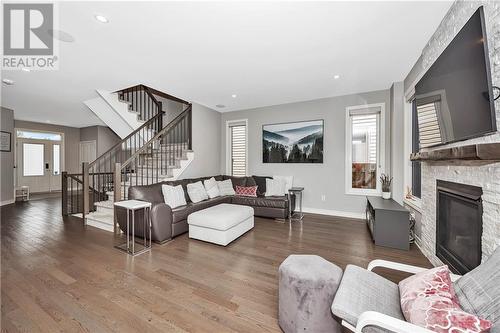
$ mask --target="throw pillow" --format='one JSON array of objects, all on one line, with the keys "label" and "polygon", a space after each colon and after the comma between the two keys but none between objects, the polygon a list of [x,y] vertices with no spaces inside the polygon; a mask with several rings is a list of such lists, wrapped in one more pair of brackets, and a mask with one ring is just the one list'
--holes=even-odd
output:
[{"label": "throw pillow", "polygon": [[222,181],[218,181],[217,184],[219,191],[219,192],[221,196],[230,195],[235,195],[235,191],[233,187],[233,185],[231,179],[229,179]]},{"label": "throw pillow", "polygon": [[214,177],[211,178],[204,181],[204,185],[209,198],[214,198],[219,196],[220,194],[218,187],[217,182]]},{"label": "throw pillow", "polygon": [[491,327],[491,322],[480,318],[461,309],[452,284],[449,270],[447,266],[441,266],[414,275],[404,280],[399,283],[401,307],[406,320],[418,326],[426,328],[438,333],[466,332],[471,333],[483,333],[488,332]]},{"label": "throw pillow", "polygon": [[265,196],[283,196],[285,192],[285,182],[281,179],[266,179],[266,189]]},{"label": "throw pillow", "polygon": [[286,195],[288,194],[288,190],[292,188],[293,186],[293,176],[273,176],[273,179],[279,179],[284,181],[285,183],[284,193],[282,194]]},{"label": "throw pillow", "polygon": [[257,186],[247,186],[249,187],[236,186],[236,192],[235,190],[236,195],[243,196],[253,197],[257,197]]},{"label": "throw pillow", "polygon": [[184,191],[182,187],[182,185],[174,186],[166,185],[162,185],[161,187],[164,199],[165,204],[166,204],[172,208],[174,208],[185,205],[187,204],[185,198]]},{"label": "throw pillow", "polygon": [[204,186],[203,185],[201,181],[198,181],[198,182],[187,184],[187,190],[190,200],[194,203],[200,202],[204,200],[208,199],[208,196]]}]

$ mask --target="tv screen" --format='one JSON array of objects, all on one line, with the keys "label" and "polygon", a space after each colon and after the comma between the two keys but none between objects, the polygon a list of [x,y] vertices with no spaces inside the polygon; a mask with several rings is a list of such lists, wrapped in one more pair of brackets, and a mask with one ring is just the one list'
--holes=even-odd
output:
[{"label": "tv screen", "polygon": [[481,136],[496,131],[496,124],[493,95],[485,29],[483,8],[481,6],[473,15],[415,86],[415,106],[417,110],[420,142],[420,148],[433,146]]}]

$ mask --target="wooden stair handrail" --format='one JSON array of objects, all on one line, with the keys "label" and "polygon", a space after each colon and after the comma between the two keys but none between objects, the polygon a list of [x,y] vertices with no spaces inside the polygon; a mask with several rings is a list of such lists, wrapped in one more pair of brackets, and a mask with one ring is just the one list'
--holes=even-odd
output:
[{"label": "wooden stair handrail", "polygon": [[184,111],[177,116],[166,126],[148,141],[139,149],[125,161],[121,165],[121,170],[123,170],[138,156],[147,148],[148,148],[151,143],[160,138],[164,135],[182,120],[185,116],[190,116],[192,108],[190,104]]}]

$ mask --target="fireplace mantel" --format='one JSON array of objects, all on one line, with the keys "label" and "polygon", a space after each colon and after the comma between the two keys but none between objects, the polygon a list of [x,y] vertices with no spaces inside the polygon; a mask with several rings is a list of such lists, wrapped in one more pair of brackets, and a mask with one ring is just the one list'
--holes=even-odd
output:
[{"label": "fireplace mantel", "polygon": [[410,158],[413,161],[467,161],[469,165],[471,163],[484,164],[500,162],[500,143],[483,143],[481,144],[476,144],[457,147],[437,149],[426,151],[422,151],[411,155]]}]

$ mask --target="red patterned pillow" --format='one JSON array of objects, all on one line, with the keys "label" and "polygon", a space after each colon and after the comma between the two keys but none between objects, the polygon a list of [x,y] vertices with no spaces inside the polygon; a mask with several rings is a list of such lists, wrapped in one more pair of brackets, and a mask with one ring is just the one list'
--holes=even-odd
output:
[{"label": "red patterned pillow", "polygon": [[439,333],[456,333],[460,332],[473,333],[488,333],[491,327],[491,322],[465,312],[461,309],[452,284],[449,270],[447,266],[441,266],[414,275],[400,282],[399,286],[401,302],[401,306],[405,319],[409,322]]},{"label": "red patterned pillow", "polygon": [[236,186],[236,195],[243,196],[253,197],[257,197],[257,190],[258,186],[242,187],[244,186]]}]

